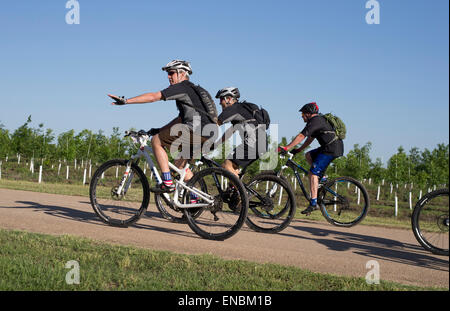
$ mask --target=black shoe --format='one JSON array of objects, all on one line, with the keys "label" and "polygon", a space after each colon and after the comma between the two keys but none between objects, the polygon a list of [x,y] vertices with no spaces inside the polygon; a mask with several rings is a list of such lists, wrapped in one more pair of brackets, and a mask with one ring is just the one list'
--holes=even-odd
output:
[{"label": "black shoe", "polygon": [[301,212],[301,214],[304,214],[308,215],[312,212],[318,209],[318,207],[316,206],[309,205],[306,209]]},{"label": "black shoe", "polygon": [[154,187],[152,187],[151,186],[150,191],[158,194],[163,193],[170,193],[174,191],[175,189],[175,185],[173,184],[169,186],[167,186],[164,182],[160,184],[159,184]]}]

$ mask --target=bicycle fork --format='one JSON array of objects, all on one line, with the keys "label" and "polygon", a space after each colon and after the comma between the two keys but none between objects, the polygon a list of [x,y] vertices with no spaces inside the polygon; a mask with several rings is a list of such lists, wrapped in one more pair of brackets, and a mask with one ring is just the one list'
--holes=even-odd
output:
[{"label": "bicycle fork", "polygon": [[117,189],[115,192],[115,193],[118,197],[125,196],[125,195],[130,187],[131,185],[132,180],[134,176],[134,172],[132,172],[131,169],[131,162],[128,162],[124,173]]}]

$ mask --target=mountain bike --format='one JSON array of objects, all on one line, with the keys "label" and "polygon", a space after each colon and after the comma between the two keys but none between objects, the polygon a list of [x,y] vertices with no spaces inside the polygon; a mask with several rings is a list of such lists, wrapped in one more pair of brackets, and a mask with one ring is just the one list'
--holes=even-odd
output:
[{"label": "mountain bike", "polygon": [[449,188],[445,189],[441,189],[430,192],[423,196],[416,204],[411,218],[412,228],[414,234],[417,240],[422,246],[426,250],[438,255],[444,255],[449,256]]},{"label": "mountain bike", "polygon": [[[249,204],[246,222],[249,227],[255,231],[266,233],[276,233],[281,231],[286,228],[294,217],[296,210],[295,195],[288,182],[273,174],[260,174],[250,179],[249,183],[242,183],[247,193]],[[185,222],[184,217],[170,204],[160,195],[155,196],[157,208],[165,218],[174,222]],[[200,161],[196,161],[196,166],[205,165],[210,168],[221,167],[219,163],[203,155]],[[238,178],[242,181],[247,169],[254,161],[243,167]],[[227,188],[226,182],[220,180],[222,187]]]},{"label": "mountain bike", "polygon": [[[367,214],[370,206],[369,196],[364,186],[358,181],[351,177],[345,176],[319,182],[319,187],[318,191],[317,204],[320,209],[322,214],[327,221],[335,226],[344,227],[351,227],[361,222]],[[307,202],[310,202],[310,196],[307,192],[300,176],[299,170],[308,175],[307,170],[292,160],[293,154],[282,150],[281,158],[288,157],[288,159],[278,172],[271,172],[275,175],[284,178],[283,171],[287,169],[291,169]]]},{"label": "mountain bike", "polygon": [[[244,187],[241,182],[236,176],[222,168],[209,168],[196,172],[190,181],[184,182],[186,171],[189,167],[189,162],[182,170],[169,162],[170,169],[178,173],[180,179],[175,179],[175,192],[162,194],[170,204],[179,209],[183,214],[190,228],[202,238],[216,240],[223,240],[229,238],[238,232],[247,217],[248,205],[248,198]],[[91,204],[95,212],[103,222],[113,226],[126,227],[136,222],[148,208],[150,194],[149,181],[139,165],[140,158],[144,158],[147,162],[157,183],[162,183],[161,178],[150,155],[153,149],[146,145],[150,137],[148,133],[142,130],[138,132],[132,131],[125,132],[125,137],[130,137],[139,147],[136,154],[132,155],[129,159],[116,159],[105,162],[95,172],[92,179],[89,192]],[[233,197],[221,188],[219,181],[222,179],[226,180],[228,185],[234,188]],[[199,199],[197,203],[190,203],[193,194]]]}]

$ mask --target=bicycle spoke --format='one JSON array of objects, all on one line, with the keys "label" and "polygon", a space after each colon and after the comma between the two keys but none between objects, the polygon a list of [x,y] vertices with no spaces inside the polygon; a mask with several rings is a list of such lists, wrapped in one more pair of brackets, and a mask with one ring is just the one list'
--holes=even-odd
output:
[{"label": "bicycle spoke", "polygon": [[437,254],[448,255],[449,243],[449,201],[448,190],[438,190],[428,194],[417,204],[413,213],[413,230],[420,243],[427,249]]},{"label": "bicycle spoke", "polygon": [[[192,229],[202,237],[210,239],[222,239],[230,237],[240,229],[245,218],[248,203],[246,195],[242,203],[242,194],[245,194],[242,185],[237,177],[221,168],[209,168],[196,174],[188,184],[188,186],[202,191],[214,198],[214,202],[206,207],[200,209],[194,208],[188,208],[183,211],[188,218],[188,222]],[[184,200],[185,204],[205,203],[203,199],[191,191],[186,190]]]},{"label": "bicycle spoke", "polygon": [[280,178],[274,175],[268,174],[261,174],[254,177],[254,179],[246,186],[250,200],[247,221],[248,226],[256,231],[270,233],[275,233],[284,229],[291,221],[295,213],[295,200],[294,195],[288,184]]},{"label": "bicycle spoke", "polygon": [[[352,226],[360,222],[366,216],[369,206],[369,199],[366,191],[360,183],[349,177],[341,177],[322,186],[320,192],[320,204],[322,205],[324,217],[332,224],[340,226]],[[348,183],[353,186],[348,187]]]},{"label": "bicycle spoke", "polygon": [[114,225],[127,225],[137,220],[147,206],[148,202],[148,193],[146,193],[146,185],[141,176],[142,173],[137,171],[135,166],[127,173],[125,162],[121,163],[117,162],[102,167],[94,174],[93,183],[91,190],[91,201],[96,212],[105,222]]}]

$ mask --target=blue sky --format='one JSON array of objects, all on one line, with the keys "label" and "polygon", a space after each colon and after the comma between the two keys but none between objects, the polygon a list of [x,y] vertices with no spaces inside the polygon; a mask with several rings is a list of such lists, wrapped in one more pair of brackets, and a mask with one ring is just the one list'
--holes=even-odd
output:
[{"label": "blue sky", "polygon": [[449,143],[449,2],[445,0],[380,0],[380,25],[366,24],[366,0],[300,0],[180,1],[132,1],[80,0],[80,25],[66,25],[66,0],[44,1],[5,1],[0,11],[0,35],[1,41],[0,64],[0,122],[9,130],[17,129],[31,114],[34,127],[41,123],[59,133],[72,129],[79,133],[82,129],[101,130],[109,134],[114,126],[124,130],[131,127],[147,129],[163,125],[176,116],[175,103],[171,101],[118,107],[111,106],[106,94],[110,93],[129,97],[166,88],[169,82],[161,67],[174,58],[190,60],[194,71],[191,80],[202,85],[214,95],[218,89],[227,86],[238,86],[243,98],[262,106],[269,111],[273,123],[279,123],[279,135],[291,138],[305,127],[297,110],[306,102],[316,101],[322,112],[333,112],[344,120],[349,131],[345,144],[346,153],[356,144],[372,143],[371,158],[381,157],[384,163],[402,146],[408,151],[413,147],[433,149],[439,143]]}]

